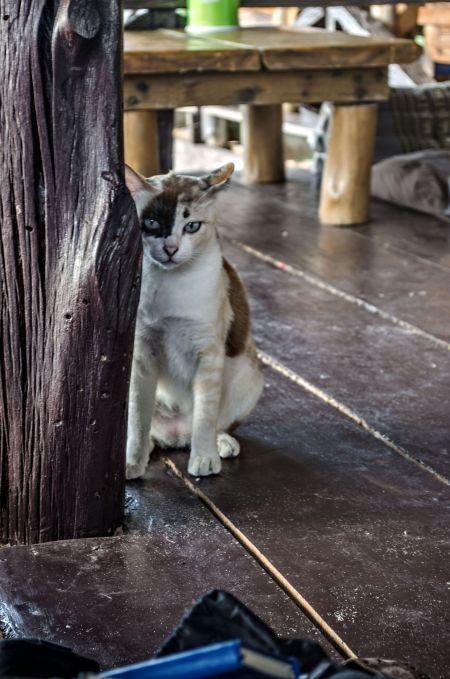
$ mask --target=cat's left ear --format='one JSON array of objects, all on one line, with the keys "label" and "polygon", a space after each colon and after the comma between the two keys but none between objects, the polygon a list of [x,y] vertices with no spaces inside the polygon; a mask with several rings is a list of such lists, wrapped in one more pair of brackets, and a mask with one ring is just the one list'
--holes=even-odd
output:
[{"label": "cat's left ear", "polygon": [[127,165],[125,165],[125,179],[126,185],[130,192],[135,203],[138,213],[138,215],[148,202],[151,195],[154,191],[153,187],[149,183],[144,177]]},{"label": "cat's left ear", "polygon": [[235,167],[233,163],[228,163],[222,166],[213,172],[203,176],[200,178],[201,188],[209,193],[211,193],[224,187],[228,183],[230,178],[234,171]]}]

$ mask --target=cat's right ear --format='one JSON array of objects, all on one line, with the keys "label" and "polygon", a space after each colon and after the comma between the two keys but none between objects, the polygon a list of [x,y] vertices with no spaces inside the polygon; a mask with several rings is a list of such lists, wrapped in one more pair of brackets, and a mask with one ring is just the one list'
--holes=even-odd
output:
[{"label": "cat's right ear", "polygon": [[139,215],[148,202],[155,189],[146,181],[144,177],[125,164],[125,179],[126,185],[130,192],[135,203],[138,214]]}]

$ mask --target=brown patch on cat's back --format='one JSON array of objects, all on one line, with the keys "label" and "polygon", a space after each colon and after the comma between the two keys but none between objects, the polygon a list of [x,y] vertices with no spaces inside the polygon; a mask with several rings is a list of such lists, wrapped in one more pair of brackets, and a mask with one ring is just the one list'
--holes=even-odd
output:
[{"label": "brown patch on cat's back", "polygon": [[242,354],[246,350],[248,338],[250,331],[250,310],[248,301],[244,286],[233,266],[223,257],[223,266],[229,281],[228,292],[228,297],[233,313],[233,319],[230,325],[226,341],[226,355],[230,357],[234,357]]}]

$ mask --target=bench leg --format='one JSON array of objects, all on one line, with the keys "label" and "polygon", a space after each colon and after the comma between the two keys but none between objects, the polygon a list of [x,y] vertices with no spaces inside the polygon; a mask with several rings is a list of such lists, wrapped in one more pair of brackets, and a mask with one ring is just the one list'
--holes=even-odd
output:
[{"label": "bench leg", "polygon": [[160,173],[160,163],[158,141],[158,134],[157,115],[156,111],[142,110],[132,110],[124,112],[124,130],[125,162],[144,176],[147,177]]},{"label": "bench leg", "polygon": [[282,139],[282,110],[281,105],[262,105],[258,106],[246,105],[243,109],[242,131],[244,151],[244,181],[248,183],[265,182],[275,182],[284,180],[284,163]]},{"label": "bench leg", "polygon": [[330,135],[322,180],[319,213],[320,220],[324,223],[342,225],[362,224],[368,220],[369,214],[370,180],[373,156],[377,115],[377,106],[373,104],[365,105],[335,106],[331,123]]}]

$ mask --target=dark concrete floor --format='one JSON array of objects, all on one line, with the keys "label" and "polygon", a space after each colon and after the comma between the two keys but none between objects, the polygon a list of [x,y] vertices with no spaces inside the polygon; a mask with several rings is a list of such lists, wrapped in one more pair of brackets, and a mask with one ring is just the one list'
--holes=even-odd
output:
[{"label": "dark concrete floor", "polygon": [[[254,414],[237,432],[243,450],[239,458],[225,462],[222,476],[197,481],[209,509],[195,495],[195,486],[185,484],[186,452],[170,453],[171,474],[163,457],[154,457],[147,480],[129,484],[125,536],[2,550],[0,554],[1,617],[7,634],[36,635],[63,642],[100,660],[104,667],[142,659],[155,650],[192,601],[204,591],[219,586],[232,591],[284,636],[312,636],[331,648],[322,633],[332,637],[345,656],[346,646],[360,656],[394,657],[422,667],[434,679],[445,679],[450,663],[450,452],[450,226],[437,220],[374,203],[370,225],[347,229],[318,226],[313,182],[308,174],[297,171],[286,184],[247,188],[236,182],[222,198],[221,229],[227,256],[235,263],[248,287],[253,307],[255,338],[267,365],[266,390]],[[285,577],[291,588],[289,597],[276,582]],[[313,624],[298,607],[306,604]],[[246,542],[246,550],[235,536]]]}]

